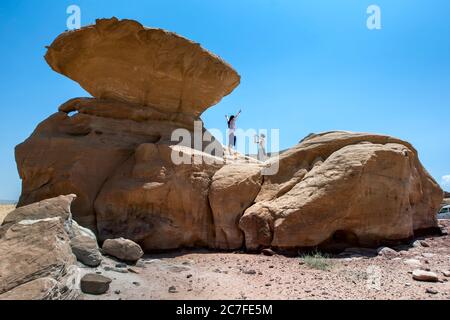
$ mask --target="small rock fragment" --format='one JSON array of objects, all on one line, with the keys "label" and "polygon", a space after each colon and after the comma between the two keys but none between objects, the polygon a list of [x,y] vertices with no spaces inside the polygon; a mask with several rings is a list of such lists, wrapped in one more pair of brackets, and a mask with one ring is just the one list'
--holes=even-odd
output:
[{"label": "small rock fragment", "polygon": [[262,254],[266,256],[271,256],[275,255],[275,253],[272,249],[268,248],[262,250]]},{"label": "small rock fragment", "polygon": [[418,269],[413,271],[413,279],[419,281],[432,282],[436,282],[438,281],[438,277],[436,273],[428,271],[420,270]]},{"label": "small rock fragment", "polygon": [[178,292],[175,286],[170,286],[168,290],[169,293],[177,293]]},{"label": "small rock fragment", "polygon": [[111,279],[104,276],[93,273],[89,273],[91,274],[87,274],[81,278],[80,285],[82,292],[90,294],[100,295],[108,291],[109,287],[109,286],[112,281]]}]

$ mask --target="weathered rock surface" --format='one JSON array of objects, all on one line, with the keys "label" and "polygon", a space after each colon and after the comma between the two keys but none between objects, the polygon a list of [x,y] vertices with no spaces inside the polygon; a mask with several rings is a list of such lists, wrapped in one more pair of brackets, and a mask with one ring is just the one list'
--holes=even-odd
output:
[{"label": "weathered rock surface", "polygon": [[136,261],[140,259],[144,254],[140,246],[136,243],[130,240],[122,238],[116,239],[109,239],[105,240],[103,244],[102,249],[105,253],[121,260],[128,261]]},{"label": "weathered rock surface", "polygon": [[112,281],[110,278],[98,274],[92,273],[84,275],[81,279],[80,284],[81,291],[88,294],[93,294],[97,295],[102,294],[108,291],[109,290],[109,286]]},{"label": "weathered rock surface", "polygon": [[45,200],[41,202],[19,208],[9,213],[0,229],[0,284],[0,299],[12,300],[73,299],[77,298],[79,294],[79,279],[80,271],[76,264],[76,258],[72,251],[71,242],[81,237],[93,247],[97,247],[95,235],[91,231],[79,226],[72,218],[71,209],[71,203],[77,197],[74,195],[67,195]]},{"label": "weathered rock surface", "polygon": [[439,279],[436,273],[428,271],[418,269],[413,271],[413,279],[418,281],[431,282],[437,282]]},{"label": "weathered rock surface", "polygon": [[[134,156],[124,163],[104,185],[95,203],[97,226],[100,240],[122,237],[138,242],[145,250],[160,249],[175,249],[181,247],[214,246],[214,228],[211,211],[208,199],[208,191],[214,172],[221,166],[214,164],[209,165],[205,163],[175,165],[171,159],[173,147],[160,144],[142,144],[136,150]],[[190,157],[195,152],[191,149],[180,152]],[[196,152],[204,157],[212,157],[206,154]]]},{"label": "weathered rock surface", "polygon": [[216,247],[222,249],[237,249],[243,246],[243,233],[238,227],[239,221],[243,213],[253,202],[260,190],[262,181],[261,170],[260,166],[244,165],[226,165],[216,172],[212,179],[209,194],[209,200],[213,215],[216,239]]},{"label": "weathered rock surface", "polygon": [[69,243],[69,239],[64,229],[61,218],[57,217],[39,220],[23,220],[11,226],[0,240],[0,294],[4,293],[18,286],[43,277],[50,277],[58,281],[62,280],[65,277],[70,266],[74,264],[76,260],[71,250]]},{"label": "weathered rock surface", "polygon": [[383,247],[376,250],[378,251],[378,255],[383,257],[387,259],[391,259],[395,258],[399,256],[399,253],[393,249],[392,249],[388,247]]},{"label": "weathered rock surface", "polygon": [[[370,134],[343,132],[331,132],[309,137],[296,146],[281,155],[279,161],[280,170],[277,175],[265,178],[256,204],[247,209],[240,221],[240,228],[245,231],[246,247],[253,250],[265,245],[284,248],[316,246],[329,241],[342,241],[372,246],[384,241],[411,238],[415,230],[433,228],[437,226],[435,213],[442,198],[442,190],[421,165],[415,150],[410,144],[392,137]],[[319,157],[325,161],[319,165],[314,164]]]},{"label": "weathered rock surface", "polygon": [[81,262],[86,265],[92,267],[96,267],[100,264],[102,260],[102,256],[99,250],[97,242],[93,238],[86,236],[80,235],[75,237],[70,240],[70,245],[73,253],[77,258]]},{"label": "weathered rock surface", "polygon": [[65,196],[59,196],[55,198],[49,199],[44,200],[40,202],[34,203],[30,205],[18,208],[8,214],[5,218],[2,224],[3,225],[20,222],[22,220],[36,220],[59,217],[64,221],[68,220],[71,216],[71,211],[70,207],[72,202],[76,197],[76,196],[72,194]]},{"label": "weathered rock surface", "polygon": [[26,283],[22,285],[18,286],[11,290],[5,293],[0,295],[0,300],[57,300],[59,297],[59,283],[54,279],[50,277],[44,277]]},{"label": "weathered rock surface", "polygon": [[98,19],[95,25],[85,27],[78,30],[61,34],[48,49],[46,60],[53,70],[74,80],[96,98],[119,100],[132,103],[151,106],[163,112],[192,114],[198,116],[207,108],[219,102],[223,96],[228,95],[240,83],[240,77],[234,69],[218,57],[204,49],[200,45],[173,33],[158,29],[145,28],[135,20]]}]

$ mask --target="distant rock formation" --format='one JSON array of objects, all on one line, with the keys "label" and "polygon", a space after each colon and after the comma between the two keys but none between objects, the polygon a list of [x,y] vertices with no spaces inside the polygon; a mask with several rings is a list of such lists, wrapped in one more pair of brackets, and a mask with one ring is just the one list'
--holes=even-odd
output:
[{"label": "distant rock formation", "polygon": [[[46,58],[52,68],[76,81],[92,94],[95,98],[76,98],[62,105],[57,112],[41,123],[27,140],[16,148],[16,160],[23,185],[19,207],[62,194],[74,193],[78,196],[72,206],[73,215],[78,222],[96,232],[100,241],[122,237],[135,241],[146,251],[187,247],[205,247],[231,250],[245,247],[251,250],[267,247],[286,249],[315,246],[342,240],[362,245],[376,245],[382,242],[412,237],[416,230],[437,227],[436,212],[443,197],[443,191],[421,165],[416,151],[409,143],[383,135],[343,132],[332,132],[310,135],[297,145],[265,163],[226,162],[207,151],[203,145],[192,148],[180,147],[170,139],[174,129],[183,128],[192,132],[200,114],[234,89],[239,83],[240,77],[228,64],[191,41],[162,30],[145,28],[133,20],[99,19],[96,25],[61,34],[49,48]],[[173,151],[190,158],[200,154],[206,162],[176,165],[172,160]],[[267,176],[262,169],[273,161],[279,161],[279,173]]]}]

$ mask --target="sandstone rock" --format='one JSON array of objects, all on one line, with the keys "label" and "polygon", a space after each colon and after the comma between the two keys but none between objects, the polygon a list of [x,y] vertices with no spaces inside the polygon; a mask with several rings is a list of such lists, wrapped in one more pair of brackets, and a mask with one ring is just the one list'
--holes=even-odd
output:
[{"label": "sandstone rock", "polygon": [[[296,146],[265,162],[261,172],[257,165],[248,163],[241,157],[230,166],[226,157],[216,157],[223,148],[202,126],[194,123],[202,112],[228,94],[239,84],[239,76],[231,67],[193,42],[162,30],[145,28],[133,20],[99,19],[96,25],[61,34],[48,49],[46,60],[53,69],[80,83],[95,98],[75,98],[61,105],[59,111],[41,123],[25,142],[16,147],[16,159],[23,187],[19,207],[64,194],[77,194],[71,209],[78,224],[71,219],[66,220],[66,231],[71,239],[83,234],[95,240],[95,235],[82,227],[98,232],[99,240],[123,237],[139,243],[146,250],[174,249],[184,247],[199,247],[239,249],[245,237],[245,247],[250,250],[269,247],[284,249],[328,245],[332,243],[363,246],[378,246],[413,237],[417,231],[437,227],[436,213],[444,193],[422,166],[415,149],[408,143],[392,137],[366,133],[332,132],[309,135]],[[172,139],[172,134],[177,128],[191,134],[196,130],[211,138],[214,148],[207,148],[207,143],[194,144],[190,141],[179,147]],[[172,158],[173,153],[192,160],[203,158],[200,162],[175,164]],[[280,169],[273,175],[269,175],[266,166]],[[0,238],[7,229],[1,228]]]},{"label": "sandstone rock", "polygon": [[413,279],[419,281],[432,282],[436,282],[439,280],[437,274],[433,272],[421,270],[418,269],[413,271]]},{"label": "sandstone rock", "polygon": [[237,249],[243,246],[243,232],[238,228],[239,221],[245,209],[249,207],[253,202],[260,190],[262,181],[261,172],[261,168],[257,166],[247,165],[248,166],[238,165],[226,165],[216,172],[212,179],[209,194],[209,201],[213,215],[216,239],[216,247],[223,249]]},{"label": "sandstone rock", "polygon": [[[375,245],[381,241],[410,238],[416,230],[436,227],[437,223],[435,214],[443,193],[437,184],[422,167],[412,146],[405,142],[391,137],[367,134],[357,134],[345,132],[330,132],[308,138],[295,147],[281,154],[279,161],[280,170],[276,176],[265,178],[261,190],[264,195],[256,198],[257,203],[245,211],[240,221],[240,228],[244,231],[247,249],[256,249],[261,246],[271,246],[284,248],[316,246],[326,242],[338,240],[365,245]],[[290,190],[284,189],[282,195],[266,190],[281,190],[280,186],[288,185],[290,180],[294,181]],[[324,161],[321,165],[311,168],[311,163],[320,155]],[[310,170],[301,180],[300,170]]]},{"label": "sandstone rock", "polygon": [[200,45],[173,33],[159,29],[145,28],[135,20],[98,19],[95,25],[84,27],[76,31],[72,31],[61,34],[48,49],[46,60],[53,69],[77,82],[94,97],[112,99],[143,105],[149,105],[166,112],[177,113],[191,113],[198,116],[207,108],[219,102],[223,96],[228,95],[240,83],[240,77],[231,67],[220,58],[204,49]]},{"label": "sandstone rock", "polygon": [[80,285],[82,292],[89,294],[99,295],[107,292],[109,288],[109,286],[112,281],[111,279],[104,276],[93,273],[92,273],[84,275],[81,279],[80,284]]},{"label": "sandstone rock", "polygon": [[96,267],[100,264],[102,260],[102,256],[100,252],[96,241],[91,238],[91,237],[80,235],[75,237],[70,240],[70,244],[72,251],[79,261],[88,266],[92,267]]},{"label": "sandstone rock", "polygon": [[[221,165],[204,163],[196,164],[185,164],[175,165],[170,157],[175,147],[157,144],[142,144],[136,150],[134,157],[124,163],[104,185],[95,203],[95,210],[97,214],[97,223],[100,240],[120,237],[124,237],[139,243],[144,250],[167,249],[174,249],[182,247],[215,246],[214,235],[214,228],[208,196],[208,191],[214,173],[219,169]],[[189,158],[197,153],[206,158],[213,158],[206,154],[189,150],[180,149],[180,154],[186,154]]]},{"label": "sandstone rock", "polygon": [[[118,116],[104,113],[92,115],[83,108],[77,114],[70,116],[64,112],[58,112],[50,117],[38,126],[33,134],[24,142],[16,147],[16,159],[23,186],[18,205],[19,207],[63,194],[75,193],[77,197],[72,206],[73,217],[82,226],[97,230],[94,204],[106,181],[111,178],[127,164],[133,162],[138,146],[142,144],[158,143],[166,147],[172,143],[172,133],[177,129],[193,130],[193,121],[190,125],[170,120],[157,120],[137,117],[133,120],[126,118],[112,118]],[[106,101],[98,102],[92,106],[110,110],[116,106]],[[223,147],[212,138],[212,144],[218,153]],[[85,134],[74,133],[81,124],[87,129]],[[203,135],[207,137],[212,135],[205,131]],[[128,178],[133,181],[133,176]]]},{"label": "sandstone rock", "polygon": [[4,293],[21,285],[34,280],[44,277],[50,277],[58,281],[62,282],[64,277],[68,274],[69,267],[73,265],[76,260],[71,250],[67,233],[65,232],[61,218],[55,217],[39,220],[23,220],[9,227],[5,234],[0,240],[0,257],[2,257],[0,263],[0,294]]},{"label": "sandstone rock", "polygon": [[422,245],[421,241],[417,240],[413,242],[412,245],[413,247],[417,248],[422,247]]},{"label": "sandstone rock", "polygon": [[2,224],[5,225],[19,222],[23,220],[38,220],[50,218],[60,217],[64,221],[65,221],[71,218],[71,209],[70,209],[72,201],[76,198],[76,195],[73,194],[65,196],[59,196],[54,198],[48,199],[22,207],[17,208],[6,216]]},{"label": "sandstone rock", "polygon": [[22,285],[18,286],[11,290],[5,293],[0,295],[0,300],[58,300],[60,293],[59,283],[55,279],[48,277],[44,277],[33,280]]},{"label": "sandstone rock", "polygon": [[105,253],[121,260],[128,261],[137,261],[143,256],[143,252],[140,246],[134,242],[130,240],[122,238],[116,239],[108,239],[104,241],[102,248]]},{"label": "sandstone rock", "polygon": [[83,236],[91,238],[92,240],[96,242],[96,235],[90,230],[80,226],[77,222],[72,219],[71,206],[76,197],[74,194],[63,196],[59,196],[31,204],[26,206],[20,207],[9,213],[5,218],[3,222],[3,230],[7,230],[8,227],[15,223],[25,220],[36,220],[49,219],[59,217],[63,223],[66,232],[71,239],[78,236]]},{"label": "sandstone rock", "polygon": [[[72,117],[62,112],[58,112],[39,125],[31,137],[16,147],[16,159],[23,186],[18,205],[19,207],[53,197],[61,194],[74,193],[78,196],[72,207],[74,218],[83,226],[88,227],[92,230],[96,229],[94,208],[94,202],[105,180],[111,175],[117,167],[133,155],[135,144],[146,141],[158,140],[161,136],[157,128],[150,125],[146,131],[140,124],[132,124],[130,120],[116,120],[108,118],[96,117],[80,113]],[[77,126],[80,121],[86,125],[90,133],[83,135],[75,134],[67,129]],[[123,127],[127,128],[132,127],[134,132],[126,132]]]},{"label": "sandstone rock", "polygon": [[398,257],[399,255],[400,254],[396,251],[390,248],[386,247],[383,247],[378,249],[378,255],[379,255],[383,257],[388,259],[392,259]]},{"label": "sandstone rock", "polygon": [[420,243],[422,247],[430,247],[430,244],[427,242],[423,240],[421,240]]},{"label": "sandstone rock", "polygon": [[435,289],[431,288],[427,288],[426,291],[426,293],[433,294],[438,294],[438,291]]}]

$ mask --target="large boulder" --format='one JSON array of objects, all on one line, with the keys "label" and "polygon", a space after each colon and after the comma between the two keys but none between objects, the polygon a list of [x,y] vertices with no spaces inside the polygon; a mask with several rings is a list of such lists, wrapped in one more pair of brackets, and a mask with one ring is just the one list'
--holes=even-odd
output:
[{"label": "large boulder", "polygon": [[43,277],[26,283],[22,285],[18,286],[11,290],[5,293],[0,295],[0,300],[57,300],[59,293],[59,282],[54,279],[50,277]]},{"label": "large boulder", "polygon": [[64,229],[63,223],[59,217],[37,220],[23,220],[11,226],[0,239],[0,294],[4,293],[16,287],[31,281],[44,277],[50,277],[58,281],[62,281],[68,273],[69,267],[75,264],[76,259],[71,250],[68,236]]},{"label": "large boulder", "polygon": [[135,20],[98,19],[95,25],[84,27],[78,30],[62,33],[49,47],[45,58],[52,69],[76,81],[93,96],[98,98],[119,100],[141,105],[148,105],[165,112],[192,114],[198,116],[207,108],[217,103],[240,83],[240,77],[234,69],[217,56],[204,49],[198,44],[171,32],[160,29],[146,28]]},{"label": "large boulder", "polygon": [[[79,294],[79,283],[80,271],[76,264],[77,257],[86,264],[85,258],[101,258],[93,232],[80,226],[72,219],[71,204],[76,197],[75,195],[67,195],[44,200],[40,202],[19,208],[8,214],[0,229],[0,254],[2,258],[0,262],[0,299],[13,300],[76,299]],[[87,248],[89,244],[90,254],[82,254]]]},{"label": "large boulder", "polygon": [[55,198],[47,199],[40,202],[34,203],[23,207],[17,208],[8,214],[3,221],[2,225],[5,225],[18,222],[22,220],[36,220],[59,217],[64,221],[65,221],[71,218],[71,211],[70,207],[72,202],[77,196],[73,194],[63,196],[59,196]]},{"label": "large boulder", "polygon": [[88,236],[82,235],[78,235],[70,240],[70,245],[73,253],[81,263],[82,262],[85,266],[96,267],[100,264],[102,260],[102,256],[99,250],[98,246],[97,241]]},{"label": "large boulder", "polygon": [[[133,20],[99,19],[97,24],[61,34],[48,49],[46,60],[54,70],[71,78],[92,94],[94,98],[75,98],[61,105],[58,111],[42,122],[25,142],[16,147],[16,159],[22,183],[22,192],[18,208],[64,194],[77,194],[71,209],[78,224],[70,218],[64,221],[65,232],[70,239],[85,235],[96,241],[94,231],[102,241],[122,237],[138,243],[145,251],[186,247],[201,247],[235,249],[244,245],[251,250],[263,247],[293,248],[315,246],[336,242],[373,246],[386,242],[412,237],[418,230],[437,227],[436,212],[443,197],[442,190],[421,165],[416,151],[408,142],[382,135],[345,132],[330,132],[309,136],[292,148],[262,164],[239,157],[235,160],[222,157],[222,145],[198,122],[200,114],[232,91],[239,83],[239,76],[227,63],[190,41],[167,31],[146,28]],[[22,214],[16,211],[7,221],[8,227],[18,222]],[[174,154],[184,159],[180,164],[173,159]],[[205,135],[200,143],[195,137]],[[0,235],[5,234],[7,228],[1,228]]]},{"label": "large boulder", "polygon": [[142,257],[144,253],[139,245],[131,240],[122,238],[115,239],[109,239],[105,240],[103,244],[102,249],[104,253],[125,261],[134,262],[138,260]]},{"label": "large boulder", "polygon": [[323,134],[310,136],[295,147],[282,154],[279,159],[280,170],[277,175],[266,177],[256,204],[247,209],[240,221],[240,227],[245,232],[246,248],[251,249],[267,246],[283,248],[310,247],[317,246],[327,242],[341,241],[366,246],[374,246],[382,242],[411,238],[416,230],[435,228],[437,224],[435,213],[442,198],[442,191],[419,162],[416,150],[408,143],[391,137],[369,134],[358,134],[347,132],[332,132]]},{"label": "large boulder", "polygon": [[83,276],[80,281],[80,287],[83,292],[89,294],[99,295],[107,292],[109,289],[110,283],[113,281],[109,278],[98,274],[92,273],[91,273]]}]

